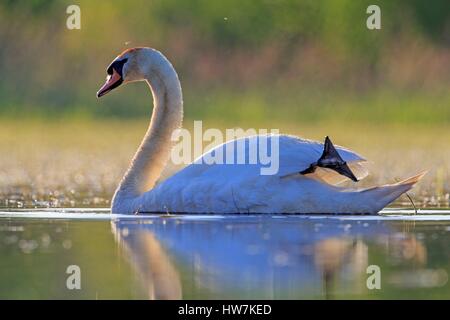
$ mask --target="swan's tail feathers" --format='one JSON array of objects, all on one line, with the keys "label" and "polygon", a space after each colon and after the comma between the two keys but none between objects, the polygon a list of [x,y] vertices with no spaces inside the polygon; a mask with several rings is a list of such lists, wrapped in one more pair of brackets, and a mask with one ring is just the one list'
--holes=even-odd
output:
[{"label": "swan's tail feathers", "polygon": [[360,191],[360,195],[362,195],[370,209],[369,212],[375,214],[395,200],[401,195],[411,189],[427,172],[427,170],[416,175],[394,184],[375,187],[367,189]]},{"label": "swan's tail feathers", "polygon": [[328,136],[326,136],[324,144],[324,149],[322,154],[318,161],[311,164],[307,169],[300,172],[300,174],[304,174],[313,173],[316,169],[318,167],[329,169],[333,170],[342,175],[347,177],[356,183],[358,180],[346,162],[341,157]]}]

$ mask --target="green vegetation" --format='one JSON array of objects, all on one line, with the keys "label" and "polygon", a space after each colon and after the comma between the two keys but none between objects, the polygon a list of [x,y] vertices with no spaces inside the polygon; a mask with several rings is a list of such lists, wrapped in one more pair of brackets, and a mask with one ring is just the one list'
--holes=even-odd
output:
[{"label": "green vegetation", "polygon": [[35,0],[31,1],[3,1],[0,5],[0,66],[2,77],[0,88],[0,116],[43,118],[75,117],[82,118],[141,118],[149,113],[149,97],[143,85],[122,89],[98,102],[94,95],[103,80],[106,66],[114,56],[127,47],[143,45],[155,47],[166,54],[179,72],[186,98],[186,116],[191,119],[241,121],[253,125],[272,119],[292,123],[328,120],[344,121],[422,123],[450,123],[450,96],[449,11],[446,0],[420,1],[376,1],[382,11],[382,30],[372,32],[366,28],[366,7],[374,1],[314,1],[310,0],[246,1],[235,0],[223,2],[202,0],[188,1],[167,0],[143,1],[138,0],[97,2],[83,0],[77,2],[81,9],[81,30],[67,30],[65,9],[72,1]]}]

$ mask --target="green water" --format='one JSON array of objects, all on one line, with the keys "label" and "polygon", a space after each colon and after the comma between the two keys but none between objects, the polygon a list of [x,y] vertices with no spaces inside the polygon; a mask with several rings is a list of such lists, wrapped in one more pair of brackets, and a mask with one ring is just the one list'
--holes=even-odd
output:
[{"label": "green water", "polygon": [[[409,215],[391,217],[346,216],[159,216],[135,217],[112,216],[103,212],[74,210],[68,213],[57,212],[1,212],[0,220],[0,299],[178,299],[256,298],[273,299],[361,299],[365,298],[376,299],[450,298],[450,285],[448,279],[450,268],[450,217],[446,211],[430,212],[413,217]],[[69,289],[66,284],[73,273],[65,273],[71,264],[79,267],[80,289]],[[379,273],[374,271],[368,267],[379,268]]]}]

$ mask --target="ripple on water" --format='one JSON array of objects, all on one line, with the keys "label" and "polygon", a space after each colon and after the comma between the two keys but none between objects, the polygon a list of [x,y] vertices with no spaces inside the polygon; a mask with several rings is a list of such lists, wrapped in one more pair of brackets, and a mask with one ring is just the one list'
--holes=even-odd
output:
[{"label": "ripple on water", "polygon": [[[414,210],[400,209],[386,209],[381,211],[379,215],[322,215],[318,214],[310,215],[287,215],[283,214],[277,215],[236,215],[180,214],[163,215],[159,214],[135,215],[111,214],[109,209],[85,208],[73,208],[65,209],[24,209],[6,210],[0,211],[0,218],[19,218],[42,219],[60,219],[83,220],[109,220],[120,219],[143,220],[150,220],[161,219],[161,221],[168,219],[175,218],[180,221],[223,220],[237,219],[241,221],[251,219],[257,219],[296,220],[307,219],[320,221],[327,219],[345,221],[382,221],[386,220],[411,221],[450,221],[450,209],[434,210],[419,209],[416,215]],[[340,226],[345,230],[351,229],[351,225],[345,223]],[[315,227],[319,228],[321,226],[318,222]],[[10,226],[10,228],[15,228],[20,229],[20,227]],[[1,228],[8,228],[8,226],[4,226]]]}]

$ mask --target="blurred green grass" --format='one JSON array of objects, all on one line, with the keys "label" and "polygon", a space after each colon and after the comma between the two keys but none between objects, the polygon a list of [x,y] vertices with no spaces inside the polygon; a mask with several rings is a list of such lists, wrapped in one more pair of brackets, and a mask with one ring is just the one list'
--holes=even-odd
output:
[{"label": "blurred green grass", "polygon": [[371,31],[366,28],[366,9],[370,1],[329,0],[325,1],[299,0],[213,2],[204,0],[187,1],[167,0],[144,1],[140,0],[97,2],[82,0],[77,2],[81,9],[81,30],[67,30],[65,9],[72,1],[2,1],[0,5],[0,69],[3,79],[0,83],[0,117],[53,119],[61,117],[98,118],[141,118],[148,115],[148,94],[137,85],[104,98],[99,107],[94,94],[103,81],[106,67],[113,58],[125,48],[142,45],[158,48],[172,61],[180,76],[185,95],[187,117],[191,119],[231,120],[259,123],[267,118],[293,122],[326,120],[405,123],[448,123],[450,119],[450,56],[449,45],[450,20],[447,0],[434,0],[427,6],[421,1],[376,1],[382,11],[382,30]]},{"label": "blurred green grass", "polygon": [[[292,125],[303,123],[341,122],[343,126],[353,123],[366,123],[415,124],[430,125],[450,123],[450,92],[426,93],[421,92],[401,93],[390,90],[382,90],[359,95],[350,95],[345,92],[309,92],[303,90],[287,94],[283,89],[272,91],[253,89],[244,92],[226,89],[206,92],[197,91],[189,92],[189,86],[184,91],[185,118],[190,121],[197,120],[207,120],[218,124],[225,123],[235,125],[258,127],[276,122]],[[44,121],[63,119],[73,120],[116,119],[128,120],[149,117],[152,109],[151,95],[144,84],[133,84],[121,88],[91,105],[75,105],[62,110],[57,106],[48,110],[50,106],[28,105],[3,105],[3,120],[29,118]],[[131,96],[135,97],[126,102],[123,96]]]}]

